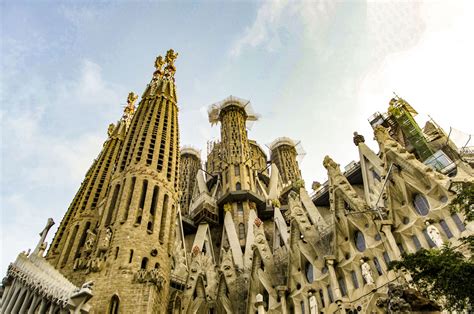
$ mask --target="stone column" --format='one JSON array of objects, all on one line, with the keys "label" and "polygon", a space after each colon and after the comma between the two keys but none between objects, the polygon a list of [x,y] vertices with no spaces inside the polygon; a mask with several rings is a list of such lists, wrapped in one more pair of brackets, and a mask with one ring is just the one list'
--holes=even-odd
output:
[{"label": "stone column", "polygon": [[401,253],[391,231],[392,222],[387,220],[385,220],[381,222],[382,226],[381,225],[381,230],[385,235],[389,243],[390,249],[391,247],[391,252],[397,261],[401,259]]},{"label": "stone column", "polygon": [[19,314],[26,313],[26,312],[31,302],[31,294],[32,294],[31,290],[28,289],[22,305],[19,311],[21,313]]},{"label": "stone column", "polygon": [[37,294],[34,294],[33,299],[29,308],[28,313],[29,314],[34,314],[37,306],[41,299],[40,298]]},{"label": "stone column", "polygon": [[265,312],[263,298],[262,294],[257,294],[256,299],[255,306],[256,304],[258,314],[265,314]]},{"label": "stone column", "polygon": [[336,304],[340,305],[342,301],[341,302],[342,297],[339,285],[334,267],[335,261],[335,257],[333,256],[325,256],[326,266],[328,268],[330,279],[331,284],[334,294]]},{"label": "stone column", "polygon": [[281,314],[287,314],[287,310],[286,295],[286,286],[278,286],[277,289],[279,297],[280,295],[281,309]]},{"label": "stone column", "polygon": [[5,311],[9,301],[15,289],[16,278],[10,285],[6,286],[2,301],[2,305],[0,309],[4,311]]},{"label": "stone column", "polygon": [[26,287],[22,287],[16,299],[13,307],[11,311],[13,312],[11,313],[18,313],[23,303],[24,296],[27,292],[27,291]]},{"label": "stone column", "polygon": [[21,287],[19,284],[20,283],[16,283],[13,288],[14,289],[11,294],[8,304],[5,304],[4,311],[4,313],[10,313],[15,303],[20,291]]},{"label": "stone column", "polygon": [[45,314],[46,312],[46,311],[48,304],[48,300],[47,300],[43,298],[41,301],[40,309],[39,309],[38,313],[41,314]]}]

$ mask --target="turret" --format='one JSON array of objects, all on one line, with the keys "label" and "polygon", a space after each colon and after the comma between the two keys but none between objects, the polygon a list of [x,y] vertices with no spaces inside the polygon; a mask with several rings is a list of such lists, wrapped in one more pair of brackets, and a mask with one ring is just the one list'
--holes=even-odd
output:
[{"label": "turret", "polygon": [[181,149],[179,182],[180,200],[180,206],[181,212],[183,216],[187,216],[190,214],[189,207],[197,181],[197,177],[198,171],[201,167],[200,152],[194,148],[188,147],[184,147]]},{"label": "turret", "polygon": [[298,164],[297,157],[299,154],[297,151],[299,143],[297,143],[291,139],[286,137],[281,137],[272,142],[269,147],[271,152],[271,162],[275,164],[277,167],[281,176],[282,182],[285,184],[294,183],[299,180],[301,180],[301,172]]}]

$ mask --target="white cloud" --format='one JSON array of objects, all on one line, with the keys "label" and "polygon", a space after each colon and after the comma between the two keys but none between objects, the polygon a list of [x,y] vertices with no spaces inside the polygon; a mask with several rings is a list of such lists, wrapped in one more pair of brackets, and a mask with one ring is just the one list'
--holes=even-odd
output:
[{"label": "white cloud", "polygon": [[[33,248],[38,239],[37,234],[43,227],[47,217],[53,217],[58,225],[74,194],[89,167],[98,154],[106,137],[107,125],[115,114],[118,121],[121,112],[120,99],[125,100],[126,94],[123,88],[105,81],[102,75],[100,66],[89,60],[82,60],[76,79],[53,82],[55,93],[49,93],[41,79],[33,75],[24,79],[19,91],[15,91],[22,97],[5,99],[8,103],[0,112],[2,123],[2,157],[4,158],[2,168],[1,215],[2,273],[20,250]],[[55,234],[52,229],[49,238]],[[86,129],[80,126],[86,124]]]}]

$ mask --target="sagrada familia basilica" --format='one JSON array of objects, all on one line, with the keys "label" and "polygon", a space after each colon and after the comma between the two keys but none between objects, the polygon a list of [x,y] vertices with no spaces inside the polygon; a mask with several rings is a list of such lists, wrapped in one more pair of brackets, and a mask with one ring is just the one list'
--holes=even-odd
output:
[{"label": "sagrada familia basilica", "polygon": [[220,124],[220,140],[209,144],[206,160],[202,160],[200,150],[179,146],[178,101],[174,76],[177,53],[170,49],[165,56],[156,58],[154,74],[136,107],[138,96],[130,92],[123,115],[117,123],[108,125],[108,136],[98,157],[94,160],[63,218],[49,248],[45,241],[48,231],[55,222],[49,220],[33,252],[22,252],[10,266],[2,284],[1,313],[373,313],[386,313],[393,294],[406,310],[421,310],[401,299],[396,290],[410,282],[410,275],[387,268],[390,261],[400,259],[404,252],[411,253],[423,248],[437,249],[446,242],[457,243],[461,237],[473,234],[474,225],[466,221],[461,213],[451,213],[449,204],[455,195],[457,184],[473,181],[473,151],[458,149],[436,123],[428,122],[422,129],[412,117],[417,113],[404,99],[396,97],[390,100],[387,113],[376,113],[369,119],[380,150],[374,152],[365,144],[363,135],[354,133],[354,143],[361,159],[343,168],[327,155],[323,162],[328,178],[324,183],[313,182],[311,194],[305,189],[298,163],[298,142],[286,137],[277,138],[266,150],[248,136],[247,121],[257,120],[247,100],[231,96],[209,107],[210,124]]}]

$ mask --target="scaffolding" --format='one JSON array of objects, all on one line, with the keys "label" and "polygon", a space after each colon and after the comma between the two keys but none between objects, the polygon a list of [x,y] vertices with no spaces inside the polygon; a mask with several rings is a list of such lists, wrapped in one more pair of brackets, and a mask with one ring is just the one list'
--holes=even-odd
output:
[{"label": "scaffolding", "polygon": [[421,129],[413,117],[418,113],[404,100],[397,96],[390,101],[390,105],[388,109],[389,119],[393,119],[399,127],[403,133],[408,142],[412,145],[420,159],[424,161],[434,154],[429,146],[427,141],[423,134]]}]

